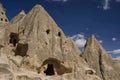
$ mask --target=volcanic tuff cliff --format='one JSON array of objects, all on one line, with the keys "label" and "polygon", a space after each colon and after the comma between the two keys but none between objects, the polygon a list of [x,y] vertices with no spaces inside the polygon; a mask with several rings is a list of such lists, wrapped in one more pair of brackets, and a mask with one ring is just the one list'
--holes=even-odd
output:
[{"label": "volcanic tuff cliff", "polygon": [[[94,70],[94,67],[90,68],[87,62],[81,57],[80,58],[80,53],[79,49],[70,38],[67,38],[62,31],[57,25],[55,22],[44,9],[41,5],[37,5],[32,8],[32,9],[27,15],[23,10],[9,22],[3,26],[4,25],[0,26],[0,80],[102,80],[102,78],[98,73],[97,71]],[[97,72],[97,76],[96,73],[96,71]],[[118,80],[118,78],[115,79]],[[109,79],[112,80],[114,79]]]},{"label": "volcanic tuff cliff", "polygon": [[107,55],[109,54],[107,53],[96,39],[94,35],[92,35],[87,41],[86,46],[85,44],[84,50],[81,55],[83,57],[90,67],[91,68],[93,68],[96,72],[96,73],[101,79],[106,80],[120,80],[120,66],[117,60],[116,61],[112,60],[111,56]]}]

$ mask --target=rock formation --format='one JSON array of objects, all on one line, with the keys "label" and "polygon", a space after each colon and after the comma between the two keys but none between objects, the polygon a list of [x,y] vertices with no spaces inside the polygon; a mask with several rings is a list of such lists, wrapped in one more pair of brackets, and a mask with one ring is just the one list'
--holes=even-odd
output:
[{"label": "rock formation", "polygon": [[16,16],[8,23],[5,25],[0,27],[0,54],[0,80],[102,80],[96,75],[96,71],[88,66],[88,65],[82,57],[80,57],[80,53],[81,53],[78,48],[71,39],[66,37],[62,31],[57,25],[55,22],[44,9],[41,5],[37,5],[32,8],[32,10],[28,13],[26,15],[24,11],[22,11]]},{"label": "rock formation", "polygon": [[112,60],[112,59],[102,47],[98,41],[96,40],[94,36],[91,36],[88,40],[81,55],[79,54],[81,53],[79,49],[71,39],[66,37],[62,30],[59,28],[55,22],[45,10],[41,5],[38,5],[34,6],[30,12],[26,14],[23,10],[17,15],[9,22],[6,16],[5,15],[5,10],[1,3],[0,8],[1,12],[0,16],[4,21],[0,21],[0,80],[119,80],[120,78],[120,62],[116,60]]},{"label": "rock formation", "polygon": [[90,67],[91,68],[93,68],[96,72],[97,75],[103,80],[120,80],[120,65],[118,65],[118,62],[113,61],[115,60],[112,60],[111,56],[107,55],[109,54],[107,53],[96,39],[94,35],[92,35],[87,41],[87,42],[81,55],[83,57]]},{"label": "rock formation", "polygon": [[0,26],[4,24],[9,22],[8,19],[5,14],[6,14],[6,10],[0,2]]},{"label": "rock formation", "polygon": [[[114,65],[114,67],[118,70],[119,70],[120,70],[120,66],[120,60],[115,59],[114,61],[113,59]],[[119,71],[119,75],[120,73]]]}]

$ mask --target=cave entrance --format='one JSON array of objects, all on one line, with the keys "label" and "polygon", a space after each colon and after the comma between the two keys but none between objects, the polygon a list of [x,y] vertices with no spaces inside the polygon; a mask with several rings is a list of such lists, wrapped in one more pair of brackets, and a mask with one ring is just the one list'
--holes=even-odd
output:
[{"label": "cave entrance", "polygon": [[23,56],[21,57],[27,56],[28,46],[27,42],[26,44],[24,44],[18,43],[15,51],[15,57],[16,55]]},{"label": "cave entrance", "polygon": [[67,67],[63,64],[65,63],[55,58],[49,58],[45,60],[42,64],[42,65],[37,69],[39,74],[40,73],[47,75],[46,76],[62,75],[66,73],[72,73],[72,68],[71,67]]},{"label": "cave entrance", "polygon": [[10,38],[9,42],[12,43],[14,47],[15,47],[19,40],[19,35],[16,33],[11,33],[10,36]]},{"label": "cave entrance", "polygon": [[47,70],[44,71],[44,73],[48,76],[56,75],[55,74],[54,69],[54,65],[52,64],[48,64],[47,66]]}]

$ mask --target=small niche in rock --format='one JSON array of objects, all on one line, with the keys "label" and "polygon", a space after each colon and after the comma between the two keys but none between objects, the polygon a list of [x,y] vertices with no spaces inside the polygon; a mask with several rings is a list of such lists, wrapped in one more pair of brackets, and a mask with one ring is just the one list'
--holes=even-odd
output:
[{"label": "small niche in rock", "polygon": [[1,18],[1,21],[3,21],[3,18]]},{"label": "small niche in rock", "polygon": [[80,56],[81,57],[82,57],[81,53]]},{"label": "small niche in rock", "polygon": [[90,75],[94,75],[96,73],[92,70],[86,70],[86,72],[85,73]]},{"label": "small niche in rock", "polygon": [[50,34],[50,30],[48,28],[46,31],[47,34]]},{"label": "small niche in rock", "polygon": [[45,42],[46,45],[49,45],[47,44],[49,43]]},{"label": "small niche in rock", "polygon": [[23,56],[21,57],[27,56],[28,46],[28,44],[24,44],[18,43],[15,51],[15,56],[18,55]]},{"label": "small niche in rock", "polygon": [[0,45],[0,48],[5,47],[2,45]]},{"label": "small niche in rock", "polygon": [[16,33],[12,33],[11,32],[10,37],[9,43],[12,43],[15,48],[16,45],[19,41],[19,35]]},{"label": "small niche in rock", "polygon": [[5,13],[1,12],[2,15]]},{"label": "small niche in rock", "polygon": [[8,22],[7,18],[6,20],[5,18],[5,22]]},{"label": "small niche in rock", "polygon": [[61,32],[58,32],[58,36],[61,37]]}]

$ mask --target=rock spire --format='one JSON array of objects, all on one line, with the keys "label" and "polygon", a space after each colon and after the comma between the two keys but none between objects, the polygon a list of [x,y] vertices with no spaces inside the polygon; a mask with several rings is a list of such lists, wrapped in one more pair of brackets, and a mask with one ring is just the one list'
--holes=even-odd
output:
[{"label": "rock spire", "polygon": [[81,55],[88,64],[89,66],[95,70],[97,75],[104,80],[119,80],[120,78],[119,74],[120,70],[119,68],[115,68],[114,64],[115,66],[114,62],[111,57],[103,48],[99,42],[99,40],[98,42],[93,34],[87,41],[87,42]]}]

